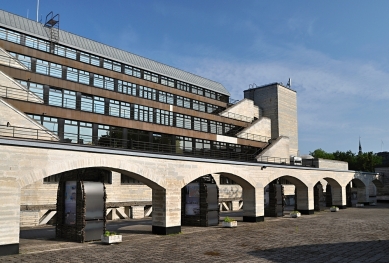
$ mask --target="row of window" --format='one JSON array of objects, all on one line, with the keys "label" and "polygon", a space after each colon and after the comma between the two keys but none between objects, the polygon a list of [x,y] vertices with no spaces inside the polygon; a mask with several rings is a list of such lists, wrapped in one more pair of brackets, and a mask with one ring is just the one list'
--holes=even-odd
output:
[{"label": "row of window", "polygon": [[[114,61],[70,48],[57,44],[55,44],[52,52],[57,55],[92,65],[121,73],[164,85],[170,87],[175,88],[217,100],[221,101],[228,102],[228,96],[206,89],[190,84],[147,71]],[[29,36],[0,27],[0,39],[23,45],[46,52],[51,52],[50,47],[50,42]]]},{"label": "row of window", "polygon": [[[173,112],[151,107],[114,100],[92,95],[80,93],[68,90],[53,88],[46,88],[41,84],[17,80],[23,85],[27,87],[38,96],[43,99],[45,104],[60,107],[107,115],[163,125],[217,134],[225,134],[237,126],[231,124],[223,123]],[[143,93],[148,91],[142,90]]]},{"label": "row of window", "polygon": [[166,134],[127,128],[117,127],[92,123],[56,118],[53,117],[29,114],[29,116],[50,130],[56,133],[64,142],[73,143],[109,146],[113,144],[118,147],[121,146],[131,148],[131,145],[124,145],[125,143],[129,144],[134,141],[139,142],[150,143],[167,146],[166,150],[174,149],[175,153],[216,150],[239,153],[250,154],[255,153],[258,149],[254,147],[243,145],[214,141],[181,136],[177,136]]},{"label": "row of window", "polygon": [[[30,57],[10,52],[10,54],[14,56],[26,66],[34,72],[41,74],[76,82],[87,85],[118,92],[130,95],[173,105],[204,112],[211,113],[217,111],[220,107],[215,105],[191,99],[170,93],[161,91],[155,89],[125,81],[119,80],[85,71],[38,59],[34,59]],[[26,81],[23,85],[27,85]]]}]

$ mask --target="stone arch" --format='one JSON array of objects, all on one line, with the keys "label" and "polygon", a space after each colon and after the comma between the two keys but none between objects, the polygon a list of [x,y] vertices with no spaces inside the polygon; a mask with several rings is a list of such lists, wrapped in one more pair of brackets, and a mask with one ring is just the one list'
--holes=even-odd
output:
[{"label": "stone arch", "polygon": [[337,206],[340,208],[345,208],[347,203],[346,200],[346,193],[345,189],[338,181],[333,178],[329,177],[324,177],[323,179],[328,182],[326,189],[326,206]]},{"label": "stone arch", "polygon": [[86,161],[82,159],[66,161],[66,160],[54,163],[48,162],[45,166],[37,168],[27,172],[27,174],[19,179],[19,185],[22,187],[26,186],[51,175],[62,173],[68,171],[85,168],[99,168],[114,171],[125,174],[131,173],[131,177],[135,175],[136,179],[144,183],[148,186],[154,189],[163,189],[165,183],[162,178],[158,178],[157,174],[159,174],[157,169],[153,166],[149,167],[136,162],[117,160],[116,162],[113,158],[108,161],[107,158],[101,157],[99,158],[90,158]]},{"label": "stone arch", "polygon": [[285,175],[280,175],[272,177],[269,179],[268,183],[281,178],[285,179],[291,183],[295,186],[295,208],[300,212],[303,214],[313,214],[314,212],[313,188],[313,186],[312,186],[306,182],[303,181],[295,176],[291,174],[287,174]]},{"label": "stone arch", "polygon": [[368,186],[365,181],[358,178],[355,178],[351,180],[352,185],[352,189],[355,188],[356,188],[357,199],[357,203],[360,204],[368,205],[369,203],[369,197]]}]

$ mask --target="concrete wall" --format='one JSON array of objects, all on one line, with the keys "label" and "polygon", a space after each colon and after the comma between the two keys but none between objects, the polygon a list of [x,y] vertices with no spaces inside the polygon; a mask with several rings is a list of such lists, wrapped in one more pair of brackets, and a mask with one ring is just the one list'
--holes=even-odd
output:
[{"label": "concrete wall", "polygon": [[223,111],[218,115],[226,117],[240,120],[250,122],[252,122],[254,118],[259,118],[259,111],[258,106],[254,105],[253,101],[248,99],[244,99]]},{"label": "concrete wall", "polygon": [[290,89],[276,83],[272,84],[244,91],[244,97],[253,100],[255,104],[259,107],[264,117],[267,117],[271,119],[271,136],[274,140],[280,136],[287,136],[290,140],[289,155],[298,156],[298,133],[297,110],[297,96],[296,92]]},{"label": "concrete wall", "polygon": [[236,135],[238,136],[236,137],[243,138],[247,138],[247,134],[268,137],[266,138],[271,139],[271,121],[269,118],[263,117],[255,121],[248,127],[244,129]]},{"label": "concrete wall", "polygon": [[[275,140],[256,157],[257,161],[260,162],[269,162],[280,163],[281,161],[286,163],[289,164],[290,162],[289,153],[290,155],[289,146],[289,138],[287,137],[279,137],[279,138]],[[279,159],[282,158],[282,160]]]},{"label": "concrete wall", "polygon": [[382,200],[389,201],[389,167],[377,167],[376,169],[375,167],[375,172],[383,174],[383,187],[377,187],[377,198],[378,200]]},{"label": "concrete wall", "polygon": [[[10,124],[10,127],[3,127],[0,131],[0,136],[13,136],[21,138],[28,138],[37,139],[37,136],[42,140],[58,141],[60,139],[56,135],[49,131],[43,126],[39,124],[35,121],[22,112],[18,110],[10,104],[4,100],[0,98],[0,125],[5,125]],[[13,128],[15,127],[21,127],[30,129],[34,129],[35,131],[28,130],[20,128]],[[35,130],[41,130],[38,132]]]},{"label": "concrete wall", "polygon": [[336,169],[343,170],[348,170],[348,163],[343,161],[332,160],[319,158],[314,160],[315,167],[320,168]]}]

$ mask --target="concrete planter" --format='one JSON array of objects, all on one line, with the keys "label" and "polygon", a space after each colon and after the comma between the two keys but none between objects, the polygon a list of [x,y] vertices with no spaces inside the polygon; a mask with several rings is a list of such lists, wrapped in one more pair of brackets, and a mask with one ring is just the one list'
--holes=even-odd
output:
[{"label": "concrete planter", "polygon": [[237,226],[237,221],[232,221],[230,222],[222,222],[222,226],[228,228],[238,227]]},{"label": "concrete planter", "polygon": [[297,218],[301,216],[301,213],[299,212],[291,212],[290,215],[290,217],[295,218]]},{"label": "concrete planter", "polygon": [[330,210],[332,212],[338,212],[339,210],[339,208],[337,207],[331,207]]},{"label": "concrete planter", "polygon": [[101,242],[105,244],[109,244],[120,243],[122,242],[122,235],[115,235],[107,236],[101,235]]}]

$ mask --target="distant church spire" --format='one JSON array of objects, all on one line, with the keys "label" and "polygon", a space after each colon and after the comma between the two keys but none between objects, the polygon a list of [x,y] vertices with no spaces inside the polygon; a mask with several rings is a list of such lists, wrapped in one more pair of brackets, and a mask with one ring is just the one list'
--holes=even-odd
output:
[{"label": "distant church spire", "polygon": [[362,148],[360,138],[359,136],[359,150],[358,154],[362,154]]}]

